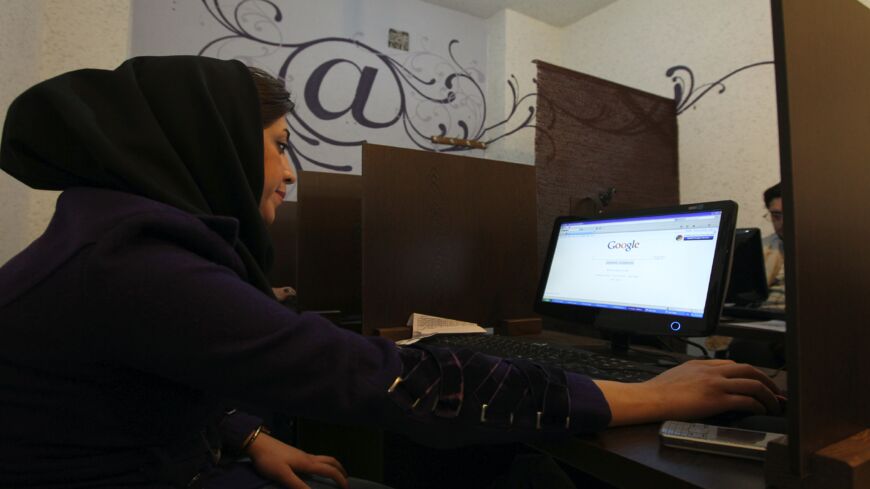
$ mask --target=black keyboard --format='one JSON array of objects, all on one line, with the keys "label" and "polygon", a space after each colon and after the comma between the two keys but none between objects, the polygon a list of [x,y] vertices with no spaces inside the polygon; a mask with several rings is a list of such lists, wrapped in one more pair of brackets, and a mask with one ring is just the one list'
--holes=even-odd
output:
[{"label": "black keyboard", "polygon": [[632,361],[602,354],[595,353],[564,345],[522,341],[503,336],[465,334],[463,335],[436,335],[420,341],[430,345],[463,348],[482,353],[505,358],[520,358],[582,374],[596,379],[626,382],[641,382],[647,380],[664,371],[664,367]]}]

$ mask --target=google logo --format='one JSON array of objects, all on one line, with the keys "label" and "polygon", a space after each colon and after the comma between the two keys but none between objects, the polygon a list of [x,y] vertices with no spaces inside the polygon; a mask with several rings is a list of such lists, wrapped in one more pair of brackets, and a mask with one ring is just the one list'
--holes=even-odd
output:
[{"label": "google logo", "polygon": [[623,249],[628,252],[635,248],[639,247],[640,243],[635,240],[630,241],[632,242],[618,242],[612,241],[607,244],[608,249]]}]

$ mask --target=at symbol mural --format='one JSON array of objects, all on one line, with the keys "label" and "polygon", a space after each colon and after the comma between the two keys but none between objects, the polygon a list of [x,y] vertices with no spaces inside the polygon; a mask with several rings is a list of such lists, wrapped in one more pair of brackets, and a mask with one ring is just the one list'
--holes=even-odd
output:
[{"label": "at symbol mural", "polygon": [[298,108],[287,117],[292,133],[288,152],[295,166],[302,169],[302,162],[324,169],[348,172],[354,168],[343,159],[343,149],[359,146],[367,141],[379,142],[383,132],[401,128],[405,145],[425,150],[454,152],[469,151],[467,147],[452,146],[433,147],[429,136],[442,136],[478,140],[490,145],[523,129],[532,127],[535,113],[534,92],[519,96],[519,85],[514,77],[507,81],[513,97],[507,117],[492,122],[488,117],[486,97],[480,84],[485,83],[485,75],[472,65],[464,65],[457,60],[458,40],[452,40],[444,47],[446,54],[438,54],[427,45],[428,39],[422,38],[422,48],[411,53],[401,61],[361,41],[358,37],[324,37],[298,42],[287,40],[282,29],[284,15],[276,0],[240,0],[230,9],[217,0],[201,0],[208,14],[226,30],[227,34],[207,42],[199,51],[200,55],[238,59],[250,65],[263,64],[268,60],[280,59],[280,65],[271,71],[288,82],[298,81],[295,97]]}]

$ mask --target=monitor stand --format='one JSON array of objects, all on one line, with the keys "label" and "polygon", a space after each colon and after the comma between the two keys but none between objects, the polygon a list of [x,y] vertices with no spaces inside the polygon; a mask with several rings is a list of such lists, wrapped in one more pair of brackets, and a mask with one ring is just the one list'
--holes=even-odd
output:
[{"label": "monitor stand", "polygon": [[629,349],[631,341],[631,333],[624,333],[610,332],[610,338],[611,352],[618,356],[629,356]]},{"label": "monitor stand", "polygon": [[[608,331],[602,331],[602,338],[608,341],[610,345],[590,346],[583,346],[584,349],[597,353],[607,354],[616,357],[644,364],[667,367],[674,366],[679,363],[676,359],[680,354],[662,349],[657,346],[649,345],[640,345],[640,349],[631,347],[633,335],[631,333]],[[651,351],[644,351],[648,347]]]},{"label": "monitor stand", "polygon": [[[673,352],[661,349],[660,345],[648,344],[643,342],[643,336],[637,336],[627,332],[594,328],[594,317],[589,317],[578,318],[572,321],[545,316],[543,318],[543,327],[545,331],[550,330],[557,332],[584,337],[596,338],[606,341],[608,344],[583,344],[580,348],[591,352],[609,355],[642,363],[659,364],[658,359],[667,359]],[[641,348],[650,348],[658,351],[648,353],[632,348],[632,338],[640,339]],[[667,337],[662,340],[668,341]]]}]

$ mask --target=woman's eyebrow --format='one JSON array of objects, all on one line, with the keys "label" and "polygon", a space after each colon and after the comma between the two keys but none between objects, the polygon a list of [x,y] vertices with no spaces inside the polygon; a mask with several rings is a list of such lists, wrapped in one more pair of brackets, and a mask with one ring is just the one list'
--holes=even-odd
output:
[{"label": "woman's eyebrow", "polygon": [[288,143],[289,141],[290,135],[289,130],[285,128],[284,131],[286,136],[285,139]]}]

